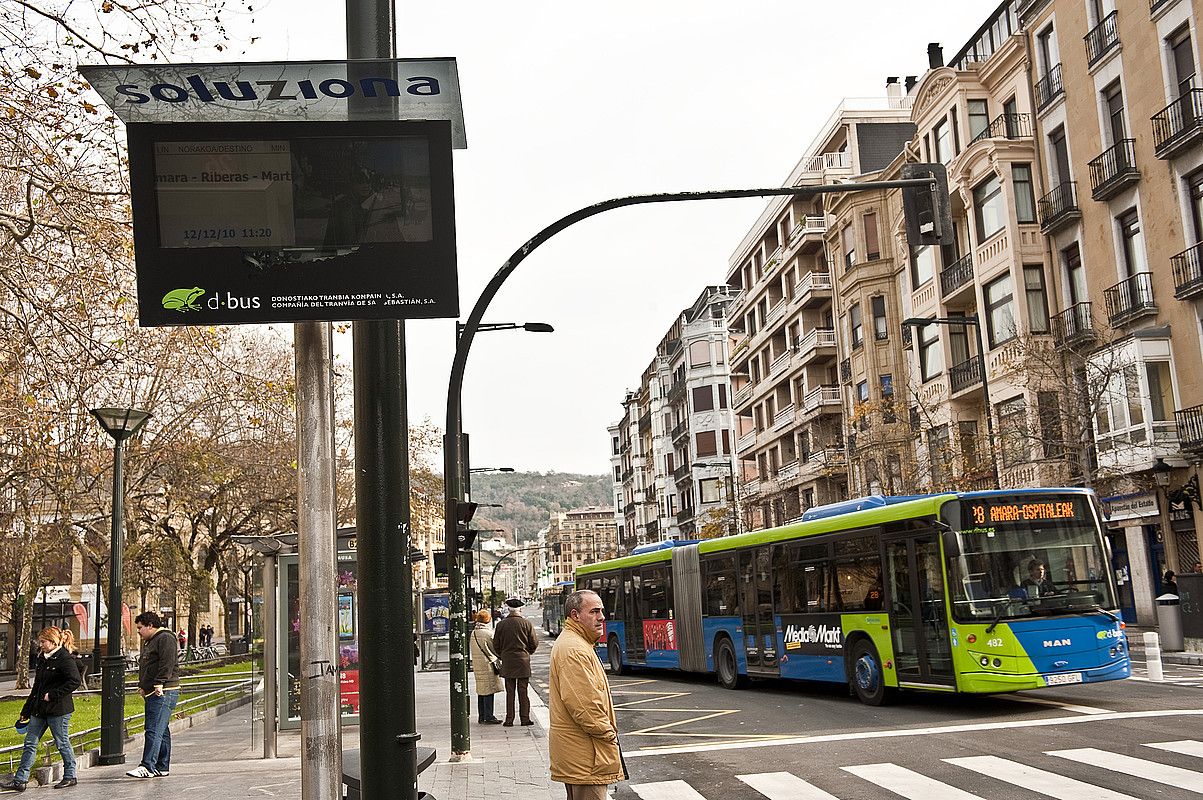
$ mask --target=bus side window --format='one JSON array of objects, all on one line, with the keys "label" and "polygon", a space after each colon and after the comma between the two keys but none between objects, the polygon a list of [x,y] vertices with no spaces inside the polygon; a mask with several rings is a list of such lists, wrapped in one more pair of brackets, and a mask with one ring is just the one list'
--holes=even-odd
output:
[{"label": "bus side window", "polygon": [[777,614],[795,614],[805,612],[803,586],[797,564],[790,561],[791,549],[781,546],[776,546],[773,553],[773,596]]},{"label": "bus side window", "polygon": [[830,606],[828,599],[828,582],[826,578],[827,571],[824,563],[801,564],[801,575],[805,581],[806,600],[805,611],[811,613],[827,611]]},{"label": "bus side window", "polygon": [[738,585],[736,581],[735,560],[733,556],[721,556],[704,559],[702,563],[704,573],[703,584],[704,589],[703,607],[705,616],[734,616],[740,613],[738,598]]},{"label": "bus side window", "polygon": [[882,583],[881,566],[879,556],[875,554],[840,561],[836,565],[835,570],[840,608],[845,611],[882,610]]}]

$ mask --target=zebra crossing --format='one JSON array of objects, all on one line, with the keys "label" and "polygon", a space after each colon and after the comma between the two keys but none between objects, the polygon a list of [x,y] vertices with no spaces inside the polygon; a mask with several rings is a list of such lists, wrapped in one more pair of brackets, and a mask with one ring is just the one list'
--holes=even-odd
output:
[{"label": "zebra crossing", "polygon": [[[1203,770],[1203,740],[1178,740],[1145,743],[1149,757],[1145,758],[1089,747],[1044,751],[1043,755],[1095,769],[1100,781],[1115,786],[1113,772],[1128,776],[1134,788],[1123,787],[1134,794],[994,755],[984,755],[939,759],[943,762],[978,776],[973,792],[895,763],[870,763],[838,767],[843,776],[826,774],[823,788],[791,772],[771,772],[735,775],[736,779],[767,800],[841,800],[829,790],[853,778],[861,784],[850,789],[856,797],[863,797],[867,783],[909,800],[1002,800],[1009,797],[1009,787],[1018,787],[1041,796],[1063,800],[1135,800],[1160,794],[1167,787],[1203,794],[1203,771],[1176,766],[1157,759],[1159,755],[1172,754],[1200,760],[1195,766]],[[684,780],[631,783],[628,787],[642,800],[714,800]],[[976,793],[987,783],[990,788],[983,794]]]}]

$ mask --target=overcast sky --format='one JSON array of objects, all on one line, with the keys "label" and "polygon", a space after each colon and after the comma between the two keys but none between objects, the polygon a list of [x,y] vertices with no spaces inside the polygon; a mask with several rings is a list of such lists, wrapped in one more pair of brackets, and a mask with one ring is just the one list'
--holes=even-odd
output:
[{"label": "overcast sky", "polygon": [[[461,313],[465,319],[485,283],[518,245],[566,213],[604,199],[640,193],[779,185],[842,97],[881,97],[886,77],[923,73],[928,42],[941,42],[948,57],[963,45],[998,4],[996,0],[846,0],[836,3],[794,0],[735,3],[613,0],[603,3],[528,0],[412,3],[398,0],[398,56],[457,58],[469,149],[454,151]],[[464,426],[472,438],[473,465],[599,473],[610,471],[607,426],[619,418],[625,389],[635,388],[665,330],[706,284],[724,283],[728,258],[765,204],[760,200],[724,200],[616,210],[564,231],[525,261],[503,288],[485,321],[550,322],[556,333],[501,332],[478,335],[465,375]],[[255,10],[257,42],[239,60],[342,59],[346,52],[342,4],[323,0],[276,0]],[[441,426],[454,336],[452,320],[407,323],[410,420],[429,418]],[[350,343],[336,345],[349,361]]]}]

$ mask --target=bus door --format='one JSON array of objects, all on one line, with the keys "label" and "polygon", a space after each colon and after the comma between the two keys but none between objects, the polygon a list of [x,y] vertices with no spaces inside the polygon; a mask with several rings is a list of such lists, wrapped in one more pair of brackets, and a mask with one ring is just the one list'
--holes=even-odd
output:
[{"label": "bus door", "polygon": [[955,685],[947,620],[942,563],[938,536],[935,531],[886,541],[886,582],[888,590],[895,666],[900,683]]},{"label": "bus door", "polygon": [[627,659],[634,662],[642,662],[646,660],[641,613],[641,605],[640,576],[638,571],[623,571],[623,597],[621,603],[621,618],[624,624],[625,641],[624,643]]},{"label": "bus door", "polygon": [[740,604],[743,620],[744,645],[748,668],[762,672],[777,669],[776,634],[773,611],[772,594],[771,551],[768,546],[739,552],[740,583],[741,591]]}]

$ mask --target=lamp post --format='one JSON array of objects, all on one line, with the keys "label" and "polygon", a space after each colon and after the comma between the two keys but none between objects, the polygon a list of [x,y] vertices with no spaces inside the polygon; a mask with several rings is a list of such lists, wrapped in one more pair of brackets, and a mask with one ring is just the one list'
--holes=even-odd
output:
[{"label": "lamp post", "polygon": [[109,559],[88,555],[89,560],[96,570],[96,587],[94,599],[95,611],[95,620],[93,634],[93,653],[91,670],[94,672],[100,669],[101,657],[100,641],[99,636],[101,620],[102,570]]},{"label": "lamp post", "polygon": [[[1169,488],[1173,468],[1159,456],[1151,469],[1158,491],[1159,519],[1162,530],[1162,537],[1165,547],[1166,569],[1178,571],[1176,540],[1173,533],[1169,505]],[[1160,579],[1161,571],[1154,577]]]},{"label": "lamp post", "polygon": [[716,468],[725,469],[728,473],[730,491],[728,497],[732,505],[734,520],[734,534],[742,534],[742,516],[740,512],[738,490],[735,479],[734,468],[730,462],[696,462],[691,465],[696,468]]},{"label": "lamp post", "polygon": [[110,576],[108,652],[103,664],[102,675],[100,765],[124,764],[124,665],[123,640],[121,635],[122,613],[123,479],[122,449],[124,441],[133,436],[144,424],[151,414],[140,410],[116,408],[99,408],[90,411],[114,442],[111,539],[110,544]]},{"label": "lamp post", "polygon": [[995,489],[1000,489],[1001,485],[993,420],[993,412],[990,396],[986,353],[979,315],[974,314],[960,317],[907,318],[901,323],[905,326],[921,329],[933,324],[937,324],[950,327],[973,328],[975,332],[982,385],[993,481]]},{"label": "lamp post", "polygon": [[462,414],[462,378],[468,350],[476,333],[482,331],[522,330],[538,333],[550,333],[555,331],[551,324],[537,322],[517,323],[482,323],[478,317],[467,323],[456,323],[456,348],[451,379],[449,384],[447,426],[444,442],[445,535],[450,609],[449,614],[450,710],[452,759],[457,760],[470,753],[469,705],[467,656],[468,618],[466,611],[466,583],[457,543],[458,525],[469,474]]}]

